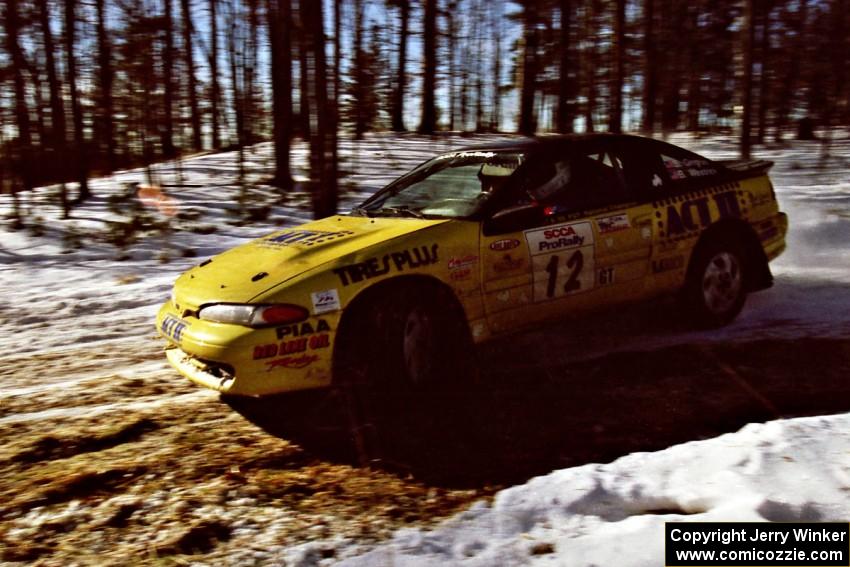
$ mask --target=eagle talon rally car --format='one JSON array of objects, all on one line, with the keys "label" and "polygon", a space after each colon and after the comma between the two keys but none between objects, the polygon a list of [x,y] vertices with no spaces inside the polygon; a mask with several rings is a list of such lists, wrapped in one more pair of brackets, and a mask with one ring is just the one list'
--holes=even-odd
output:
[{"label": "eagle talon rally car", "polygon": [[449,152],[429,160],[376,193],[349,214],[330,217],[270,234],[207,260],[181,275],[157,317],[157,328],[166,341],[167,358],[179,372],[199,384],[229,394],[254,396],[328,386],[355,368],[384,373],[393,380],[420,383],[439,378],[470,356],[470,346],[526,327],[623,302],[634,302],[665,294],[679,294],[683,312],[700,326],[719,326],[734,319],[749,293],[772,285],[768,262],[783,251],[788,218],[779,209],[768,173],[771,161],[714,161],[661,141],[626,135],[585,135],[531,139]]}]

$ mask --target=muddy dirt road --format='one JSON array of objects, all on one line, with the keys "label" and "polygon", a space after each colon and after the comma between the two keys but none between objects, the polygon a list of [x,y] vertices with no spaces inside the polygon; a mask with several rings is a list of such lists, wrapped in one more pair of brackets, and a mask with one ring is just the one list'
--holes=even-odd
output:
[{"label": "muddy dirt road", "polygon": [[[94,353],[81,348],[4,359],[0,371],[0,557],[5,562],[41,565],[212,564],[279,564],[283,548],[307,541],[344,537],[366,543],[384,538],[403,525],[427,525],[505,487],[557,468],[610,460],[635,451],[648,451],[737,429],[747,423],[780,417],[850,411],[850,340],[811,339],[678,346],[645,352],[624,352],[572,363],[554,362],[539,352],[514,357],[507,345],[485,352],[481,383],[451,395],[384,398],[353,420],[342,395],[296,395],[260,403],[224,402],[215,394],[192,386],[165,366],[156,341],[118,343]],[[357,454],[352,423],[368,452]],[[495,353],[512,357],[508,365]]]}]

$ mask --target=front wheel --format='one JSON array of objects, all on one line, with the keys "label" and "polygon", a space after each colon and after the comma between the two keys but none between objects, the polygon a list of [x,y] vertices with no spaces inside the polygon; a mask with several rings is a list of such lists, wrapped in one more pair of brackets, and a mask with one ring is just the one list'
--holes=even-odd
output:
[{"label": "front wheel", "polygon": [[697,251],[692,268],[689,272],[685,290],[685,301],[695,323],[702,327],[718,327],[729,323],[736,317],[743,307],[746,297],[745,276],[745,259],[740,247],[731,242],[717,241]]}]

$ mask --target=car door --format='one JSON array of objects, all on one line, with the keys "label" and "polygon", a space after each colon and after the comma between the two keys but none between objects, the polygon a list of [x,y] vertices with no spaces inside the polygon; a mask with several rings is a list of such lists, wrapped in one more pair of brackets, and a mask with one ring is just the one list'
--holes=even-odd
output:
[{"label": "car door", "polygon": [[[610,301],[639,295],[643,285],[634,283],[648,273],[651,242],[651,210],[635,209],[636,202],[625,183],[621,163],[613,147],[598,141],[594,143],[577,143],[542,158],[535,164],[527,185],[518,191],[515,218],[519,221],[506,229],[493,228],[495,223],[485,223],[481,241],[483,299],[491,330],[499,332],[589,309]],[[509,209],[496,215],[495,220],[502,214],[513,214]]]}]

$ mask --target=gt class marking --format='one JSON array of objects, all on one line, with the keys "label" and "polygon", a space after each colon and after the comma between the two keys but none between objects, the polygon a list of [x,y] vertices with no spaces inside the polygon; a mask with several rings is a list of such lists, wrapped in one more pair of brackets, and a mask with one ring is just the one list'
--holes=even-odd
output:
[{"label": "gt class marking", "polygon": [[601,286],[613,284],[615,280],[615,267],[606,267],[598,270],[597,275],[597,285]]},{"label": "gt class marking", "polygon": [[421,246],[408,250],[386,254],[381,259],[371,258],[365,261],[338,268],[332,270],[340,279],[343,286],[347,286],[351,283],[355,283],[381,276],[386,274],[393,268],[400,272],[406,269],[412,269],[437,263],[438,259],[438,244],[433,244],[429,246]]}]

